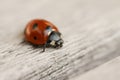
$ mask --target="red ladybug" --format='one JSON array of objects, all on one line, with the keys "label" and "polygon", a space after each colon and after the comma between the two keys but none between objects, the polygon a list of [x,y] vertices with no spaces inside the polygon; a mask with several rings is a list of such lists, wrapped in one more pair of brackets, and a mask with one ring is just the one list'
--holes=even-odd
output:
[{"label": "red ladybug", "polygon": [[61,47],[62,47],[63,43],[63,39],[61,38],[61,34],[55,25],[54,25],[48,21],[41,19],[37,19],[30,21],[27,25],[25,29],[25,40],[35,45],[43,45],[43,53],[45,50],[46,46],[52,46],[56,48]]}]

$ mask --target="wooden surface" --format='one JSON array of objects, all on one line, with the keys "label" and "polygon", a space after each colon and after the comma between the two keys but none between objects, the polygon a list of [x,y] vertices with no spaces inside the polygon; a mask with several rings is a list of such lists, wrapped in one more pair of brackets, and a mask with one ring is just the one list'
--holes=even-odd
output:
[{"label": "wooden surface", "polygon": [[72,78],[71,80],[119,80],[120,78],[120,56],[116,58],[115,58],[100,66],[82,75],[77,77]]},{"label": "wooden surface", "polygon": [[[70,0],[35,0],[11,0],[13,1],[7,0],[1,0],[0,3],[0,39],[0,80],[68,80],[74,77],[79,76],[92,69],[120,55],[119,53],[120,49],[119,50],[120,44],[120,1],[118,0]],[[36,48],[25,42],[24,41],[24,37],[23,33],[25,26],[29,20],[33,19],[35,18],[43,18],[48,20],[52,22],[56,25],[57,25],[59,29],[63,35],[65,41],[64,46],[60,49],[47,48],[45,53],[41,53],[42,49],[43,48]]]}]

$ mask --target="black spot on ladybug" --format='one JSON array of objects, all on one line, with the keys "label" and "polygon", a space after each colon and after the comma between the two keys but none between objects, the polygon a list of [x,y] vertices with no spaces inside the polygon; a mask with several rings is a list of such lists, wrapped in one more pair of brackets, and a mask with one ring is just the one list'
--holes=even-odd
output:
[{"label": "black spot on ladybug", "polygon": [[46,29],[49,28],[50,28],[49,24],[46,28]]},{"label": "black spot on ladybug", "polygon": [[35,39],[33,40],[37,40],[37,37],[36,36],[32,37]]},{"label": "black spot on ladybug", "polygon": [[46,29],[48,31],[52,31],[51,27],[49,26],[47,26]]},{"label": "black spot on ladybug", "polygon": [[38,24],[36,23],[34,24],[33,25],[33,29],[36,29],[38,26]]}]

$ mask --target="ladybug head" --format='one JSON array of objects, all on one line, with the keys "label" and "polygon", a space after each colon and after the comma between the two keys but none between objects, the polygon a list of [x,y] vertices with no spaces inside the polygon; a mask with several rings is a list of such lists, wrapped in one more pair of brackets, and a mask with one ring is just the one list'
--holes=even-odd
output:
[{"label": "ladybug head", "polygon": [[64,42],[62,38],[61,37],[61,33],[60,32],[52,31],[50,35],[49,34],[48,43],[52,46],[58,48],[62,47],[63,46],[63,42]]}]

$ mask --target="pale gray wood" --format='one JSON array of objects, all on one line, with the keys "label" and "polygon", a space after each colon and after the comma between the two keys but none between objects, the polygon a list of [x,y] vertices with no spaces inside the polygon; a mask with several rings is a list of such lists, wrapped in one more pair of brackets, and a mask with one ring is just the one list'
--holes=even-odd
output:
[{"label": "pale gray wood", "polygon": [[91,70],[88,72],[82,75],[71,79],[72,80],[119,80],[120,78],[120,56],[116,58],[112,60],[111,60],[104,64],[92,70]]},{"label": "pale gray wood", "polygon": [[[42,1],[37,0],[37,1],[33,0],[29,1],[21,0],[15,0],[11,1],[5,0],[1,0],[0,3],[0,29],[0,37],[1,35],[0,42],[0,80],[68,80],[72,78],[70,77],[75,77],[84,73],[104,63],[109,60],[114,58],[120,55],[119,53],[120,41],[120,1],[118,0],[62,0],[40,0]],[[33,19],[35,18],[43,18],[48,20],[52,22],[56,25],[57,25],[63,35],[64,41],[65,41],[64,46],[60,49],[47,48],[45,53],[41,53],[42,49],[43,48],[36,48],[25,42],[23,42],[24,38],[24,34],[23,33],[25,26],[29,20]]]}]

